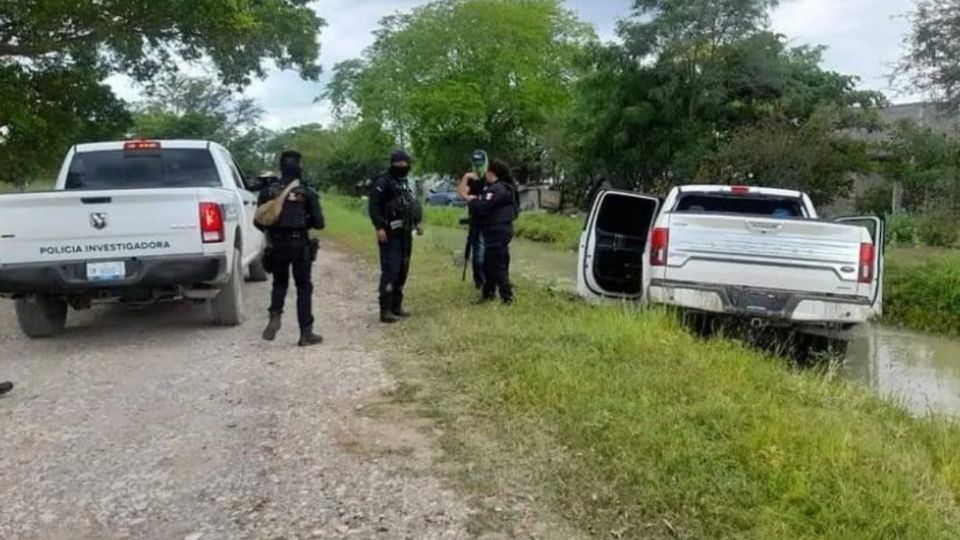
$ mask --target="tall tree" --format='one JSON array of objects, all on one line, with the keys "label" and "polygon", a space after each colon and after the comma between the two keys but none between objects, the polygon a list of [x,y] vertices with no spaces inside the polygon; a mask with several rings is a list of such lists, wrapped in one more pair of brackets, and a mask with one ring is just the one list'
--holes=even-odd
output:
[{"label": "tall tree", "polygon": [[954,0],[917,0],[916,9],[911,18],[912,30],[906,41],[908,50],[901,63],[901,69],[919,89],[930,92],[939,98],[955,111],[960,111],[960,4]]},{"label": "tall tree", "polygon": [[268,60],[282,68],[297,68],[306,79],[319,76],[317,37],[323,23],[304,0],[101,0],[96,2],[64,0],[0,1],[0,181],[23,181],[43,172],[48,164],[72,142],[119,136],[131,122],[123,105],[102,81],[110,74],[125,73],[140,81],[153,81],[162,73],[176,70],[176,60],[195,61],[208,58],[224,83],[239,87],[264,74]]},{"label": "tall tree", "polygon": [[542,136],[551,119],[568,107],[574,71],[574,59],[582,47],[594,34],[557,0],[440,0],[407,13],[383,19],[376,40],[361,59],[339,64],[327,93],[338,111],[361,114],[363,118],[380,124],[402,144],[412,144],[424,168],[446,172],[461,171],[472,148],[482,147],[517,164],[525,177],[537,177],[545,156]]},{"label": "tall tree", "polygon": [[[793,132],[813,119],[816,112],[827,108],[837,112],[830,116],[833,130],[872,124],[869,111],[884,100],[880,94],[856,90],[857,79],[821,69],[822,48],[788,46],[784,37],[767,31],[768,12],[777,3],[772,0],[637,0],[633,17],[620,25],[623,44],[595,48],[588,58],[587,74],[578,82],[575,102],[569,120],[571,180],[582,182],[601,176],[621,186],[658,190],[728,168],[715,166],[736,152],[743,142],[762,133],[778,134],[780,142],[800,136]],[[828,150],[843,152],[855,147],[839,143],[809,149],[808,155],[818,155],[822,164],[860,164],[849,155],[824,156]],[[844,191],[842,182],[823,192],[831,197]],[[823,121],[803,133],[817,133]],[[756,169],[753,178],[769,177]],[[807,167],[808,174],[814,174],[815,167]]]},{"label": "tall tree", "polygon": [[241,98],[231,89],[218,85],[216,80],[205,77],[192,77],[177,73],[172,73],[153,84],[147,97],[134,113],[133,135],[145,138],[174,139],[201,139],[219,142],[229,148],[246,174],[257,174],[265,164],[266,154],[265,139],[269,137],[258,125],[264,111],[253,100]]}]

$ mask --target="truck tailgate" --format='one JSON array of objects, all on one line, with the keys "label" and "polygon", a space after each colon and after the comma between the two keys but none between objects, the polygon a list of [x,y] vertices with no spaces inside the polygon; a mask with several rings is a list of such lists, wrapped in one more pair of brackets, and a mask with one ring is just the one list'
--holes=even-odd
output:
[{"label": "truck tailgate", "polygon": [[97,191],[64,191],[0,195],[0,266],[82,260],[111,260],[152,256],[201,254],[203,249],[199,226],[199,208],[200,190],[196,188],[152,189]]},{"label": "truck tailgate", "polygon": [[861,244],[865,232],[861,227],[812,220],[771,218],[725,215],[674,213],[669,218],[669,245],[666,279],[671,281],[790,290],[814,293],[846,295],[869,294],[870,286],[858,284],[858,268]]}]

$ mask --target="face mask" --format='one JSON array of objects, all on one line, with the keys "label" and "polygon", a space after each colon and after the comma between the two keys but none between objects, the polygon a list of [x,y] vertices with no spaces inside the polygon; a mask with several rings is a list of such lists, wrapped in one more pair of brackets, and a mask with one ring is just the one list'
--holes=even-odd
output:
[{"label": "face mask", "polygon": [[400,179],[404,179],[408,177],[411,170],[409,166],[391,166],[391,174],[396,178]]},{"label": "face mask", "polygon": [[291,164],[289,165],[284,165],[281,170],[283,178],[295,178],[299,179],[302,174],[302,168],[296,165]]}]

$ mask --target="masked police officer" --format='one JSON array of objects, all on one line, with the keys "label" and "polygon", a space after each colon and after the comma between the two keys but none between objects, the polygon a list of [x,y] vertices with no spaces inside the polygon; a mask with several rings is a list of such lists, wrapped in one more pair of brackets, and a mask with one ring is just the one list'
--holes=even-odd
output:
[{"label": "masked police officer", "polygon": [[498,291],[503,304],[512,304],[514,300],[513,288],[509,276],[510,255],[509,246],[513,238],[513,223],[517,217],[519,210],[517,191],[509,165],[499,160],[492,160],[485,175],[486,186],[480,195],[468,195],[468,207],[477,217],[485,245],[484,268],[483,302],[492,301]]},{"label": "masked police officer", "polygon": [[369,195],[369,214],[375,230],[380,252],[381,276],[379,287],[380,320],[384,323],[395,323],[411,314],[403,309],[404,289],[408,275],[412,252],[413,232],[421,234],[422,208],[410,190],[407,180],[411,171],[412,159],[404,150],[397,150],[390,155],[390,169],[373,180]]},{"label": "masked police officer", "polygon": [[[300,153],[294,151],[284,151],[280,159],[281,177],[269,183],[260,193],[258,205],[262,206],[272,202],[283,206],[275,223],[266,226],[258,225],[266,233],[268,246],[264,258],[264,268],[274,276],[268,324],[263,333],[263,339],[273,341],[280,329],[286,294],[288,290],[291,268],[297,292],[297,312],[300,331],[299,346],[304,347],[322,343],[322,337],[313,332],[314,318],[312,312],[312,302],[313,286],[311,272],[316,255],[317,243],[310,238],[310,231],[323,229],[325,224],[317,193],[307,185],[300,184],[303,178]],[[284,201],[274,201],[285,193]],[[295,182],[301,185],[288,189]]]}]

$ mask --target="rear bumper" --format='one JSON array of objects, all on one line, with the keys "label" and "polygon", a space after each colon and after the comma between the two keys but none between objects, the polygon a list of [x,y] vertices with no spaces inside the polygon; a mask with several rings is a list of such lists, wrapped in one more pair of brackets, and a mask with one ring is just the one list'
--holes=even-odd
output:
[{"label": "rear bumper", "polygon": [[842,325],[867,323],[879,315],[868,298],[857,296],[816,294],[799,291],[763,289],[659,280],[652,280],[648,296],[652,303],[673,306],[685,309],[749,319],[766,319],[772,322],[817,325]]},{"label": "rear bumper", "polygon": [[31,294],[58,295],[91,294],[118,295],[124,292],[176,287],[209,286],[215,287],[226,282],[229,277],[226,255],[126,259],[126,278],[108,282],[90,282],[86,276],[86,261],[0,267],[0,295],[15,296]]}]

